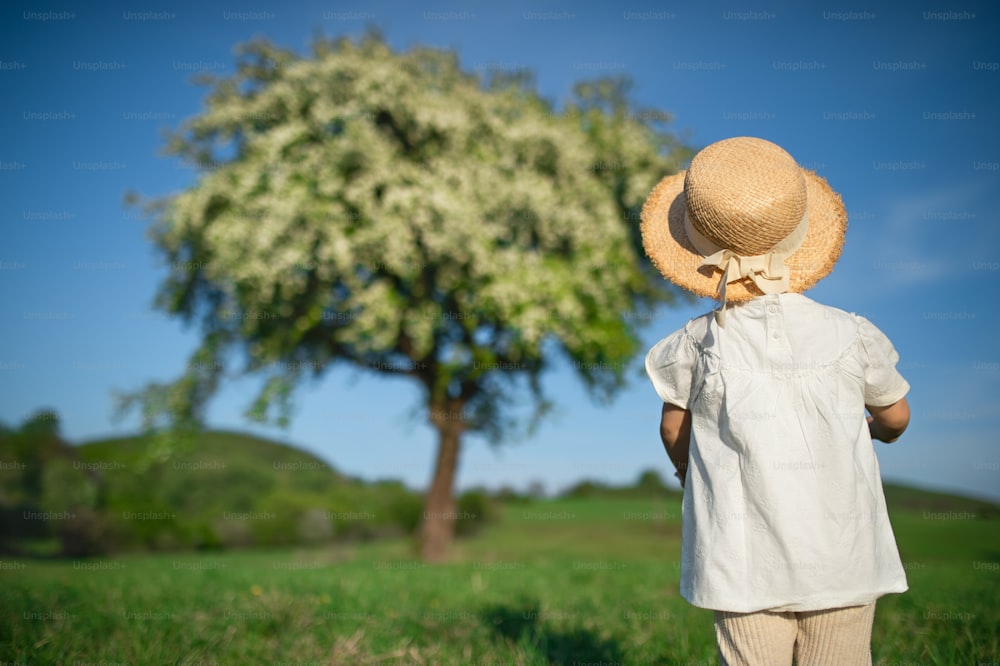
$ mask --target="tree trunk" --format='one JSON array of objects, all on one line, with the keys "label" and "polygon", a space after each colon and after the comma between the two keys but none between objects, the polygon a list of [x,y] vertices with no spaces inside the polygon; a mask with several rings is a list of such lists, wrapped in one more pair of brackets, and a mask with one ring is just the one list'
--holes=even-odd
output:
[{"label": "tree trunk", "polygon": [[429,562],[442,562],[447,560],[453,538],[457,514],[453,494],[455,475],[457,468],[462,428],[461,405],[453,402],[444,410],[432,410],[430,420],[438,431],[439,444],[431,486],[426,495],[420,533],[422,558]]}]

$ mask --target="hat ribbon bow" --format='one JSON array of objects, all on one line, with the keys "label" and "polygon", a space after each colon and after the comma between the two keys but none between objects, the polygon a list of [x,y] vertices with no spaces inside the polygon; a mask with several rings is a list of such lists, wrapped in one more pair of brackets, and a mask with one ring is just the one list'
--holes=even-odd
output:
[{"label": "hat ribbon bow", "polygon": [[763,294],[778,294],[787,292],[790,287],[790,282],[785,260],[802,246],[808,231],[808,215],[806,214],[794,230],[785,238],[764,254],[745,256],[732,250],[720,247],[695,229],[689,215],[685,215],[685,226],[688,237],[704,259],[700,265],[715,267],[722,271],[718,287],[718,291],[721,302],[720,307],[714,311],[716,320],[720,326],[725,327],[726,288],[729,283],[736,282],[744,278],[750,278]]}]

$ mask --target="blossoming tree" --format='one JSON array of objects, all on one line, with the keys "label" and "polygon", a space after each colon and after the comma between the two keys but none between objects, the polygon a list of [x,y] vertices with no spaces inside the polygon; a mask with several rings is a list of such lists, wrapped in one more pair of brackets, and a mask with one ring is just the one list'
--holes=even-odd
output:
[{"label": "blossoming tree", "polygon": [[126,406],[142,405],[147,427],[164,415],[174,424],[201,422],[206,402],[222,380],[225,353],[243,351],[242,372],[267,378],[247,416],[287,424],[292,389],[307,374],[318,376],[337,363],[412,380],[419,388],[428,423],[438,432],[439,446],[420,531],[423,556],[430,561],[446,559],[454,525],[453,487],[463,433],[478,433],[498,443],[516,422],[510,396],[529,394],[533,424],[548,407],[539,378],[556,353],[564,355],[595,398],[608,398],[623,382],[623,369],[638,347],[636,328],[656,304],[673,296],[642,256],[638,236],[638,207],[657,179],[677,168],[690,152],[666,130],[664,112],[633,110],[626,101],[627,80],[601,80],[577,85],[572,99],[559,110],[541,98],[523,73],[482,77],[463,71],[453,53],[424,48],[394,53],[377,34],[356,41],[319,38],[305,57],[260,40],[241,47],[235,75],[208,79],[207,108],[170,135],[168,151],[198,168],[196,183],[182,192],[143,202],[131,194],[127,200],[148,210],[152,240],[169,261],[169,274],[158,293],[157,307],[201,326],[203,340],[177,381],[147,386],[125,399]]}]

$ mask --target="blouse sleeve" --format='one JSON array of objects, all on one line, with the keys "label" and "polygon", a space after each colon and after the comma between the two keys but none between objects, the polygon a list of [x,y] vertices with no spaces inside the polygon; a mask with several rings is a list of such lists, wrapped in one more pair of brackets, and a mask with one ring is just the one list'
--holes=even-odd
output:
[{"label": "blouse sleeve", "polygon": [[693,339],[684,328],[658,342],[648,353],[645,360],[646,372],[660,398],[666,402],[687,410],[691,391],[694,364],[697,352]]},{"label": "blouse sleeve", "polygon": [[888,406],[898,401],[908,393],[910,386],[895,367],[900,357],[891,342],[885,334],[864,317],[858,316],[859,332],[862,345],[862,362],[864,366],[864,397],[866,405],[881,406]]}]

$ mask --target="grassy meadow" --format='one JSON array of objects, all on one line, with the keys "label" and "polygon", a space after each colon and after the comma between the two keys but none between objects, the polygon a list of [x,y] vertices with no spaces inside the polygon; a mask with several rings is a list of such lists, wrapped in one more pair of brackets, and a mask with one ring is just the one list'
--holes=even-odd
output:
[{"label": "grassy meadow", "polygon": [[[711,612],[692,607],[679,597],[680,501],[670,500],[568,499],[506,504],[502,519],[475,537],[458,541],[452,564],[428,565],[416,560],[411,542],[401,539],[302,549],[206,553],[146,554],[83,560],[0,559],[0,664],[179,664],[299,664],[628,665],[717,664]],[[893,520],[911,588],[906,594],[884,597],[879,604],[872,638],[875,664],[994,664],[1000,662],[1000,520],[955,508],[938,510],[895,509]]]}]

